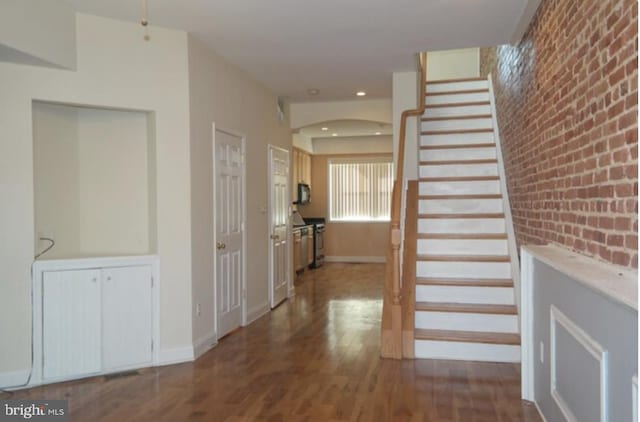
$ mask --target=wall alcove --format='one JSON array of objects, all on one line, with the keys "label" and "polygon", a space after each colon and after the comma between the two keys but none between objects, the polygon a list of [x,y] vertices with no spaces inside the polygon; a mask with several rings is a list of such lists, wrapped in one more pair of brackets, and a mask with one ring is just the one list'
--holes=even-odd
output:
[{"label": "wall alcove", "polygon": [[50,244],[40,238],[55,239],[55,245],[42,259],[73,258],[151,254],[156,253],[155,236],[155,162],[153,130],[154,115],[150,112],[58,104],[33,101],[34,193],[35,254],[44,250]]}]

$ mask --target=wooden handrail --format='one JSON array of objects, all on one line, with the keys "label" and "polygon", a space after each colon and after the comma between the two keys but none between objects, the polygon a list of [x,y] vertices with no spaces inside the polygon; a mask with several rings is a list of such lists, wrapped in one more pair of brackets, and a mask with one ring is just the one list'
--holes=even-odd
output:
[{"label": "wooden handrail", "polygon": [[401,295],[402,281],[400,250],[402,237],[401,228],[401,217],[404,182],[404,173],[406,134],[407,121],[409,117],[422,115],[426,108],[426,76],[427,54],[423,52],[418,54],[419,64],[419,99],[417,108],[403,111],[401,115],[397,161],[396,176],[393,187],[391,210],[390,247],[387,256],[387,266],[384,304],[383,311],[382,356],[401,359],[403,354],[402,349],[402,299]]}]

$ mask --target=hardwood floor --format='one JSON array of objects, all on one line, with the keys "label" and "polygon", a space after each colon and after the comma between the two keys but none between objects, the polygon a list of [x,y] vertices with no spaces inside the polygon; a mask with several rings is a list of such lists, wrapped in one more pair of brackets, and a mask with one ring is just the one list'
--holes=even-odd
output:
[{"label": "hardwood floor", "polygon": [[12,395],[0,394],[0,398],[68,399],[72,421],[128,421],[137,420],[177,421],[188,420],[219,421],[318,421],[341,420],[366,421],[448,421],[471,422],[541,421],[534,406],[520,402],[520,365],[418,360],[395,361],[379,359],[381,303],[384,266],[379,264],[328,264],[320,269],[306,272],[296,284],[296,296],[248,327],[234,332],[196,362],[143,370],[136,375],[106,378],[101,377],[19,391]]}]

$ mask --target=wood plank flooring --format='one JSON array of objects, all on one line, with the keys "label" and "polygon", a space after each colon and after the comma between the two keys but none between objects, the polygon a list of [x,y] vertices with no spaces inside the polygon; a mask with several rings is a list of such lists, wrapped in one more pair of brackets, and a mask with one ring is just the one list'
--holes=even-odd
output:
[{"label": "wood plank flooring", "polygon": [[379,264],[327,264],[319,269],[307,272],[297,281],[296,296],[250,326],[234,332],[196,362],[142,370],[136,375],[106,378],[100,377],[19,391],[12,394],[0,393],[0,398],[68,399],[71,421],[176,421],[191,420],[214,421],[399,421],[488,422],[541,421],[534,406],[520,400],[520,365],[440,361],[414,360],[395,361],[379,359],[381,303],[384,266]]}]

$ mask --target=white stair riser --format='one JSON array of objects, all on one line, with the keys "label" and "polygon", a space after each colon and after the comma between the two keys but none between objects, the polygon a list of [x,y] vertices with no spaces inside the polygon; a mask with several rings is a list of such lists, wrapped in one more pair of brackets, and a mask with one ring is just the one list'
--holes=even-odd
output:
[{"label": "white stair riser", "polygon": [[419,329],[433,329],[484,332],[518,333],[518,320],[517,315],[499,314],[482,314],[466,313],[444,312],[416,311],[415,318],[415,327]]},{"label": "white stair riser", "polygon": [[425,150],[420,150],[420,161],[438,161],[461,160],[495,159],[496,159],[496,147],[483,147],[481,148],[463,148],[447,149]]},{"label": "white stair riser", "polygon": [[443,286],[416,285],[416,301],[422,302],[427,301],[431,302],[452,303],[489,304],[511,305],[515,305],[514,298],[513,288],[509,287]]},{"label": "white stair riser", "polygon": [[429,118],[436,117],[447,117],[462,116],[485,115],[491,114],[490,105],[472,105],[468,106],[459,106],[441,107],[431,108],[427,109],[423,115],[423,117]]},{"label": "white stair riser", "polygon": [[447,104],[457,103],[480,102],[484,102],[489,101],[489,96],[488,92],[482,92],[478,93],[465,93],[455,94],[433,95],[426,95],[426,105]]},{"label": "white stair riser", "polygon": [[421,218],[418,222],[418,232],[421,233],[505,233],[505,221],[503,218],[471,219],[459,219]]},{"label": "white stair riser", "polygon": [[420,172],[420,177],[460,177],[483,176],[497,176],[498,174],[497,164],[466,164],[462,165],[421,165],[419,170]]},{"label": "white stair riser", "polygon": [[491,118],[475,118],[473,119],[464,119],[446,120],[424,121],[422,122],[421,127],[422,131],[457,131],[462,130],[485,129],[492,129],[492,122]]},{"label": "white stair riser", "polygon": [[415,357],[426,359],[443,359],[492,362],[520,362],[520,346],[514,345],[487,344],[479,343],[455,342],[422,340],[415,340]]},{"label": "white stair riser", "polygon": [[477,81],[462,81],[446,83],[428,84],[426,86],[426,92],[441,92],[460,91],[467,90],[488,89],[488,80],[479,80]]},{"label": "white stair riser", "polygon": [[499,182],[498,180],[489,180],[485,181],[449,181],[427,182],[419,182],[419,189],[420,195],[446,195],[450,194],[454,195],[473,194],[498,194],[501,192]]},{"label": "white stair riser", "polygon": [[499,213],[503,212],[503,208],[502,199],[433,199],[425,200],[421,199],[419,202],[419,213],[423,214],[427,213],[448,214],[452,213],[456,214],[473,213]]},{"label": "white stair riser", "polygon": [[511,267],[509,262],[465,262],[419,261],[417,264],[417,277],[434,278],[465,278],[494,279],[498,278],[503,279],[511,277]]},{"label": "white stair riser", "polygon": [[473,144],[477,144],[494,143],[494,138],[493,133],[485,133],[480,132],[480,133],[449,134],[439,134],[421,135],[420,142],[421,146],[438,145],[450,145]]},{"label": "white stair riser", "polygon": [[417,250],[417,254],[452,255],[456,254],[469,255],[506,255],[508,251],[507,239],[418,239]]}]

